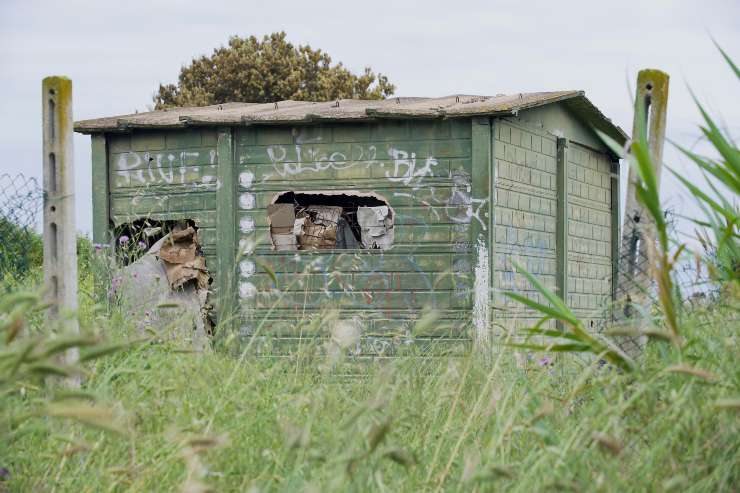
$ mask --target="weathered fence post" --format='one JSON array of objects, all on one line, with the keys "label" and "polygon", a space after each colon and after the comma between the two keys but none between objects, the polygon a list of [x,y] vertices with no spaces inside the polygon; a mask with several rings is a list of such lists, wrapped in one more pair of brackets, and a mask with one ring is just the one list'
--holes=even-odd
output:
[{"label": "weathered fence post", "polygon": [[[52,76],[44,79],[42,83],[43,129],[43,182],[44,198],[43,221],[44,280],[48,305],[48,319],[51,325],[77,332],[79,328],[74,313],[77,309],[77,265],[74,188],[72,97],[72,81],[65,77]],[[70,350],[67,355],[68,362],[75,362],[78,357],[77,350]]]},{"label": "weathered fence post", "polygon": [[[618,309],[621,313],[615,313],[617,319],[633,318],[637,309],[646,309],[646,303],[651,284],[649,264],[650,243],[655,241],[655,225],[649,214],[638,201],[636,195],[636,187],[639,177],[635,169],[630,167],[629,172],[625,210],[622,232],[618,287]],[[667,111],[669,76],[664,72],[652,68],[639,71],[637,82],[632,137],[637,138],[641,127],[647,131],[648,149],[654,165],[656,178],[660,180]],[[620,346],[629,353],[633,354],[640,351],[645,342],[639,338],[628,338],[620,341]]]}]

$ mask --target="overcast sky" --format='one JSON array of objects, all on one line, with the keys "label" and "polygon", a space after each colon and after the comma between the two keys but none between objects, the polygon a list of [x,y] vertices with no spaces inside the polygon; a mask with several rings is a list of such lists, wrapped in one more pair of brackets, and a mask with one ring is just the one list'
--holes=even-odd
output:
[{"label": "overcast sky", "polygon": [[[124,2],[69,0],[62,1],[0,0],[0,172],[41,176],[41,79],[48,75],[67,75],[74,83],[74,114],[75,120],[145,111],[159,82],[175,82],[181,65],[226,43],[229,35],[262,35],[283,29],[291,42],[319,48],[357,72],[367,65],[389,76],[400,96],[440,96],[458,93],[489,95],[534,91],[582,89],[595,104],[626,131],[631,131],[631,96],[628,86],[641,68],[660,68],[671,75],[668,123],[668,137],[687,146],[696,146],[698,115],[687,89],[688,84],[737,137],[740,126],[740,87],[712,44],[710,34],[740,63],[740,4],[737,0],[671,1],[648,0],[612,2],[586,1],[401,1],[388,2],[318,1],[253,1],[185,0],[176,2],[128,0]],[[75,151],[78,230],[91,231],[90,137],[75,136]],[[692,211],[673,180],[664,179],[664,204],[681,212]],[[696,172],[667,145],[665,161],[697,178]]]}]

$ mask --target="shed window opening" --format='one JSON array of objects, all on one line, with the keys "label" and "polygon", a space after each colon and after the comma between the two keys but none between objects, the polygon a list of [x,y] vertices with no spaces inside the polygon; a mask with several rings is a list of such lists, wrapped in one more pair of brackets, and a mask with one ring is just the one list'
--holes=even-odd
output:
[{"label": "shed window opening", "polygon": [[348,249],[357,250],[387,250],[393,245],[394,213],[387,201],[374,194],[356,194],[334,191],[301,193],[291,191],[279,194],[269,206],[267,210],[271,240],[274,248],[279,251]]}]

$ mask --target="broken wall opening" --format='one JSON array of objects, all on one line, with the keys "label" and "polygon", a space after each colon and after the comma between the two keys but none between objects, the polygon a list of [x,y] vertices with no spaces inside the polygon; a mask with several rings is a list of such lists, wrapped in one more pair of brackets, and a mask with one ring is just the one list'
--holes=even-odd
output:
[{"label": "broken wall opening", "polygon": [[189,219],[173,220],[159,220],[147,218],[141,218],[128,223],[121,224],[114,228],[115,250],[117,263],[124,266],[132,263],[145,254],[158,242],[173,231],[186,229],[191,226],[196,233],[198,229],[194,220]]},{"label": "broken wall opening", "polygon": [[298,192],[288,191],[277,195],[267,209],[272,244],[276,250],[283,251],[323,249],[390,249],[393,244],[394,223],[395,215],[392,208],[384,198],[374,193],[360,193],[324,191]]},{"label": "broken wall opening", "polygon": [[[122,224],[114,230],[116,261],[119,267],[111,284],[109,296],[119,302],[127,311],[131,320],[141,329],[153,330],[163,336],[182,335],[200,348],[204,347],[205,337],[213,333],[213,307],[207,302],[213,280],[207,268],[195,221],[189,219],[167,220],[139,219],[130,223]],[[172,324],[179,325],[175,329]]]}]

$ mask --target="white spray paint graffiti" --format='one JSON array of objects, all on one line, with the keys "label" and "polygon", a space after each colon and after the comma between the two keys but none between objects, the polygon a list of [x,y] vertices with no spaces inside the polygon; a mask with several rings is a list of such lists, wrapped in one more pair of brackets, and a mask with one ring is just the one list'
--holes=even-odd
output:
[{"label": "white spray paint graffiti", "polygon": [[282,177],[290,176],[307,172],[318,172],[330,169],[343,169],[356,165],[356,162],[348,161],[346,156],[343,152],[336,151],[329,154],[324,150],[313,147],[304,148],[301,144],[295,144],[296,159],[288,161],[288,150],[285,146],[279,145],[269,146],[266,151],[276,173]]},{"label": "white spray paint graffiti", "polygon": [[252,187],[254,180],[254,174],[250,171],[244,171],[239,174],[239,183],[242,188],[249,189]]},{"label": "white spray paint graffiti", "polygon": [[254,208],[256,203],[256,196],[252,193],[244,193],[239,196],[239,200],[240,208],[250,210]]},{"label": "white spray paint graffiti", "polygon": [[483,237],[479,235],[476,246],[476,257],[475,276],[473,294],[474,299],[473,312],[473,323],[475,330],[475,338],[476,342],[480,347],[484,348],[488,346],[490,342],[490,300],[489,287],[490,281],[489,260],[489,251],[485,244]]},{"label": "white spray paint graffiti", "polygon": [[239,294],[240,298],[245,299],[250,299],[254,298],[257,294],[257,289],[255,285],[250,282],[241,282],[239,285]]},{"label": "white spray paint graffiti", "polygon": [[239,223],[240,231],[245,234],[249,234],[255,230],[255,223],[253,218],[249,216],[245,216],[240,219]]},{"label": "white spray paint graffiti", "polygon": [[246,278],[251,277],[256,272],[256,268],[255,263],[249,260],[242,260],[239,264],[240,273],[241,277]]},{"label": "white spray paint graffiti", "polygon": [[[377,147],[373,145],[355,147],[358,155],[348,159],[347,155],[340,151],[331,152],[321,148],[297,144],[294,146],[295,156],[289,158],[288,147],[281,145],[273,145],[266,148],[267,155],[277,175],[281,177],[295,176],[304,173],[314,173],[324,171],[329,169],[340,170],[348,169],[357,166],[385,166],[385,163],[377,158]],[[392,182],[400,182],[415,189],[421,187],[424,177],[433,176],[433,168],[438,165],[437,159],[431,155],[424,159],[422,163],[417,161],[416,153],[390,147],[388,153],[394,169],[385,171],[385,177]],[[264,180],[269,179],[271,175],[265,175]]]},{"label": "white spray paint graffiti", "polygon": [[420,187],[425,176],[433,176],[432,167],[437,166],[438,162],[434,157],[430,156],[426,158],[423,165],[417,169],[417,160],[415,152],[409,153],[395,148],[391,148],[387,151],[393,162],[394,167],[393,172],[386,170],[385,175],[388,180],[392,182],[400,182],[407,186],[410,185],[414,188]]},{"label": "white spray paint graffiti", "polygon": [[209,153],[208,165],[201,162],[201,153],[197,151],[182,151],[175,154],[171,153],[127,152],[120,154],[115,164],[114,187],[125,187],[138,184],[143,185],[181,185],[190,184],[194,187],[220,185],[215,177],[216,171],[216,151],[212,149]]}]

